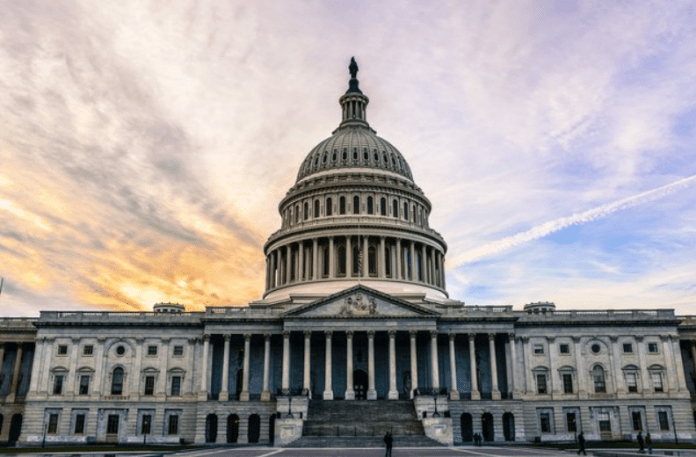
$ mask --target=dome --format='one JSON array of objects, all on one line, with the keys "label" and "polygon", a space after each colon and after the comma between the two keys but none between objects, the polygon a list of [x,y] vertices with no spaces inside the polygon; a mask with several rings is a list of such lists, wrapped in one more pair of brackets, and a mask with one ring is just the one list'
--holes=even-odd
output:
[{"label": "dome", "polygon": [[332,136],[324,140],[311,150],[303,162],[298,173],[297,181],[318,173],[349,168],[366,168],[372,170],[382,170],[400,175],[412,181],[413,179],[410,168],[402,155],[392,144],[375,134],[371,129],[360,126],[352,126],[338,129]]}]

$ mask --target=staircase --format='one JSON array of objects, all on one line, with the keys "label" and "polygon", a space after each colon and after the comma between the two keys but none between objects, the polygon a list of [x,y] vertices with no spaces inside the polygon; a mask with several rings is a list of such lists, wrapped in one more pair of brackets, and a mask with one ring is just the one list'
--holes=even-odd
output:
[{"label": "staircase", "polygon": [[335,400],[331,401],[310,400],[307,417],[303,426],[303,437],[292,443],[289,447],[384,447],[383,436],[391,430],[395,447],[442,446],[441,444],[425,436],[421,421],[416,415],[412,401],[383,400],[369,401],[362,400],[350,401]]}]

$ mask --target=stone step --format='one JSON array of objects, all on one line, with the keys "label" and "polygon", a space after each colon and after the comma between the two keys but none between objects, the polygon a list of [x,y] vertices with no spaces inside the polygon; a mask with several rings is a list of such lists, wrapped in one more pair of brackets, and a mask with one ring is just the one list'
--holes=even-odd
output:
[{"label": "stone step", "polygon": [[303,436],[383,436],[386,432],[391,431],[393,435],[406,436],[424,436],[424,431],[421,421],[415,421],[397,422],[392,420],[383,422],[364,422],[338,423],[328,423],[317,421],[306,421],[303,425]]},{"label": "stone step", "polygon": [[[329,448],[359,448],[363,447],[370,448],[384,448],[384,444],[383,437],[364,436],[350,437],[326,437],[304,436],[288,445],[287,447],[298,448],[302,447],[311,448],[318,448],[322,447]],[[444,445],[424,436],[394,436],[393,446],[396,448],[403,447],[444,447]]]}]

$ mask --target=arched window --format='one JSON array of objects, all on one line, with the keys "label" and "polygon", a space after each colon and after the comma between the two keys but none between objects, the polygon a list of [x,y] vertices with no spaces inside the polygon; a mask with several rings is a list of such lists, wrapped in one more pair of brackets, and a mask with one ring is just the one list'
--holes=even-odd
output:
[{"label": "arched window", "polygon": [[303,208],[303,219],[306,220],[308,219],[309,215],[309,206],[308,202],[305,202]]},{"label": "arched window", "polygon": [[342,157],[344,161],[347,160],[348,156],[347,151],[345,148],[343,151]]},{"label": "arched window", "polygon": [[118,367],[113,370],[112,377],[111,391],[111,395],[122,395],[123,391],[124,377],[124,371],[122,367]]},{"label": "arched window", "polygon": [[599,365],[595,365],[593,369],[593,373],[594,385],[595,393],[606,393],[606,387],[604,369]]},{"label": "arched window", "polygon": [[341,214],[341,215],[346,213],[346,200],[344,196],[341,196],[339,199],[339,214]]},{"label": "arched window", "polygon": [[387,216],[387,205],[386,198],[381,198],[380,201],[380,214],[383,216]]},{"label": "arched window", "polygon": [[416,208],[415,203],[412,207],[412,213],[411,218],[412,216],[412,222],[416,223]]},{"label": "arched window", "polygon": [[373,202],[373,198],[372,196],[368,196],[367,199],[367,214],[373,214],[374,209],[373,206],[374,206]]},{"label": "arched window", "polygon": [[407,220],[409,219],[409,207],[407,202],[404,202],[403,208],[404,214],[404,219]]},{"label": "arched window", "polygon": [[360,212],[360,200],[359,196],[354,196],[353,201],[353,214],[359,214]]},{"label": "arched window", "polygon": [[399,211],[398,200],[394,199],[393,202],[393,212],[392,216],[396,218],[400,217],[399,216]]},{"label": "arched window", "polygon": [[325,212],[326,216],[332,216],[332,201],[331,197],[328,197],[326,200],[326,205]]},{"label": "arched window", "polygon": [[358,160],[358,153],[357,149],[354,148],[353,153],[353,161]]},{"label": "arched window", "polygon": [[364,153],[364,160],[367,161],[369,160],[369,155],[367,150],[365,148]]},{"label": "arched window", "polygon": [[299,221],[299,205],[296,205],[295,208],[295,223],[296,225]]},{"label": "arched window", "polygon": [[320,203],[318,199],[315,199],[314,204],[314,218],[318,218],[320,214]]}]

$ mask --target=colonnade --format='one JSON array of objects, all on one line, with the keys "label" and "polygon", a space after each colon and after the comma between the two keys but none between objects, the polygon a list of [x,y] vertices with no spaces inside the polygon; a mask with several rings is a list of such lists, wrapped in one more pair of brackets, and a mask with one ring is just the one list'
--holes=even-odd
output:
[{"label": "colonnade", "polygon": [[[388,330],[388,374],[389,378],[387,398],[396,401],[399,397],[397,386],[396,330]],[[323,400],[334,400],[332,372],[333,340],[334,330],[324,330],[325,344],[324,381]],[[346,342],[346,381],[344,399],[349,400],[357,399],[353,381],[354,363],[354,339],[355,331],[349,329],[345,332]],[[440,382],[438,352],[438,332],[433,330],[423,330],[429,332],[430,386],[435,393],[441,391]],[[368,356],[367,365],[368,382],[366,396],[368,400],[377,400],[377,392],[375,386],[375,351],[374,342],[376,331],[366,330]],[[289,395],[291,390],[290,379],[290,339],[291,331],[282,331],[282,363],[281,392],[285,395]],[[312,389],[311,381],[311,341],[312,331],[304,330],[303,372],[302,389],[309,396]],[[264,334],[263,385],[261,396],[261,401],[268,401],[271,397],[270,385],[271,333]],[[242,385],[239,401],[249,401],[250,351],[251,334],[244,334]],[[417,330],[409,330],[409,341],[411,379],[410,398],[419,388],[418,381]],[[455,333],[448,333],[449,343],[449,359],[451,378],[448,392],[451,399],[460,399],[457,382]],[[476,334],[468,333],[469,358],[471,365],[471,400],[481,400],[481,395],[478,384],[475,348]],[[202,397],[207,399],[210,386],[209,374],[210,335],[206,334],[203,338],[203,351],[200,388]],[[492,333],[488,335],[492,388],[492,399],[500,399],[501,395],[499,391],[495,343],[496,334]],[[224,336],[222,379],[222,387],[219,397],[220,401],[227,401],[229,397],[228,385],[229,375],[230,334]],[[509,335],[511,359],[516,359],[514,334]],[[514,371],[508,378],[510,383],[515,375]]]},{"label": "colonnade", "polygon": [[442,251],[434,246],[411,240],[384,236],[362,235],[341,235],[315,238],[286,244],[271,251],[267,256],[266,290],[297,283],[322,279],[353,278],[370,278],[403,280],[422,283],[445,289],[444,258]]},{"label": "colonnade", "polygon": [[5,400],[7,403],[11,403],[15,401],[19,393],[19,387],[21,364],[24,352],[23,343],[20,342],[16,343],[0,343],[0,373],[2,372],[3,364],[2,362],[5,360],[6,344],[16,344],[16,354],[12,368],[12,371],[10,375],[10,388]]}]

